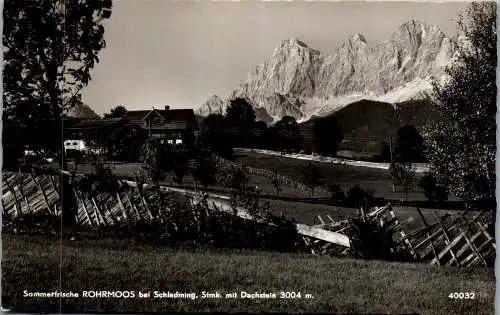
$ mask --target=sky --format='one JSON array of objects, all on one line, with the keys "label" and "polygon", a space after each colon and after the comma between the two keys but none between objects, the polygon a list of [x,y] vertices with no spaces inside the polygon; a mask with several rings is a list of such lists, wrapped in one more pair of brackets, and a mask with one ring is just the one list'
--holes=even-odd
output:
[{"label": "sky", "polygon": [[130,110],[158,108],[168,105],[172,108],[197,108],[215,94],[224,99],[244,80],[252,68],[266,60],[281,40],[295,37],[323,53],[332,52],[351,36],[357,33],[363,34],[368,42],[379,41],[393,33],[400,25],[412,19],[436,25],[448,36],[455,36],[457,14],[467,6],[467,2],[374,2],[352,1],[333,2],[263,1],[228,2],[224,1],[114,0],[111,18],[104,23],[107,47],[99,53],[100,61],[91,73],[92,79],[82,94],[84,102],[100,115],[121,104]]}]

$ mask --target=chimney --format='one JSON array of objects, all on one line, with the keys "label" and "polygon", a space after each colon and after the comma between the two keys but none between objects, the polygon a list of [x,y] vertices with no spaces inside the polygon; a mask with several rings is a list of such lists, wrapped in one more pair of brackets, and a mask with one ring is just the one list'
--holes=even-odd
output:
[{"label": "chimney", "polygon": [[167,111],[170,109],[170,106],[164,106],[164,110]]}]

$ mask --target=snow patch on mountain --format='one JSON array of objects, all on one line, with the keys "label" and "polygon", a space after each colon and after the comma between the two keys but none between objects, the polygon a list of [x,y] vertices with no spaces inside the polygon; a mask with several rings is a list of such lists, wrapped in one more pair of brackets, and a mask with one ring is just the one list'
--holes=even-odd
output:
[{"label": "snow patch on mountain", "polygon": [[[281,41],[267,60],[252,69],[245,80],[231,93],[228,99],[245,96],[255,107],[261,107],[275,122],[287,114],[300,121],[305,121],[314,116],[322,116],[338,110],[351,103],[363,99],[395,103],[410,100],[432,98],[431,76],[440,79],[444,76],[444,68],[450,63],[456,51],[457,40],[448,38],[435,26],[412,20],[403,24],[394,32],[378,43],[369,43],[361,33],[353,35],[331,54],[322,54],[296,38],[292,38]],[[209,113],[220,113],[229,102],[213,97],[198,109],[198,113],[205,115]]]}]

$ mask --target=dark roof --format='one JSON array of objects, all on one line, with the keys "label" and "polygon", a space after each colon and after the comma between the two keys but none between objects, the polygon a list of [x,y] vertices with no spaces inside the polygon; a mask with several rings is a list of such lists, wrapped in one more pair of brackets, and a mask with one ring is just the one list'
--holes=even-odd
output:
[{"label": "dark roof", "polygon": [[[167,110],[157,109],[153,109],[164,118],[167,124],[172,123],[185,123],[197,127],[198,125],[196,117],[194,113],[193,109],[171,109]],[[127,111],[127,118],[133,123],[141,123],[146,116],[154,110],[145,110]]]},{"label": "dark roof", "polygon": [[127,111],[126,117],[128,118],[130,122],[135,123],[141,123],[146,115],[152,111],[150,110],[137,110],[133,111]]},{"label": "dark roof", "polygon": [[89,128],[113,126],[114,125],[122,120],[122,118],[111,118],[109,119],[95,119],[85,120],[81,121],[73,126],[73,128],[78,129],[85,128]]},{"label": "dark roof", "polygon": [[159,111],[163,116],[166,120],[168,122],[184,122],[188,123],[192,125],[196,125],[197,123],[196,117],[193,110],[191,109],[172,109],[167,111],[163,110]]}]

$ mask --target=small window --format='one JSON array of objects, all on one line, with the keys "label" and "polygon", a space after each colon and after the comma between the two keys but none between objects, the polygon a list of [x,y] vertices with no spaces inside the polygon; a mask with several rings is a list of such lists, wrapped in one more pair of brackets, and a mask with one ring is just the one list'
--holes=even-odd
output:
[{"label": "small window", "polygon": [[168,144],[173,144],[173,140],[167,140]]},{"label": "small window", "polygon": [[182,144],[182,139],[176,139],[176,144]]}]

